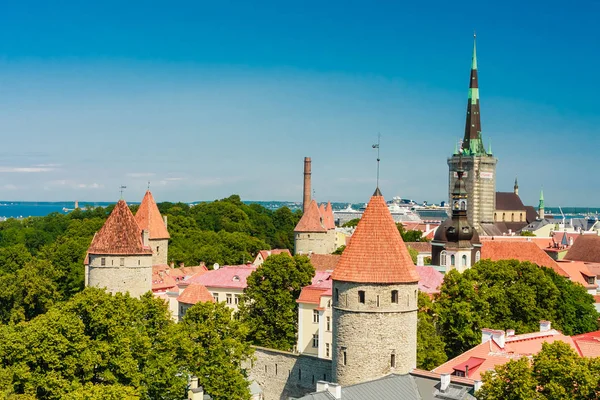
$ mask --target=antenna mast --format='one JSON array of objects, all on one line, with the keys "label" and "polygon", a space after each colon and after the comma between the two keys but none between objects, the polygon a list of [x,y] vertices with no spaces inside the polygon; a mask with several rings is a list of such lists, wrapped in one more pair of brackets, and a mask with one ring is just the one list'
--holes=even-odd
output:
[{"label": "antenna mast", "polygon": [[123,198],[123,193],[125,188],[126,190],[126,186],[122,185],[119,187],[120,191],[120,197],[122,201]]},{"label": "antenna mast", "polygon": [[380,164],[380,138],[381,136],[379,132],[378,134],[378,141],[377,143],[372,145],[373,150],[374,149],[377,149],[377,176],[376,180],[377,184],[377,189],[379,186]]}]

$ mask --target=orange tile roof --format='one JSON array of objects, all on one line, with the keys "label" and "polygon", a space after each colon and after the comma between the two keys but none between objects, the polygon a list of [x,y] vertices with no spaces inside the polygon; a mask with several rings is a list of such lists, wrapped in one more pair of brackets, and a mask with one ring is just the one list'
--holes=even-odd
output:
[{"label": "orange tile roof", "polygon": [[329,290],[325,288],[312,287],[308,286],[309,287],[304,287],[301,291],[299,298],[297,300],[298,303],[313,304],[319,305],[321,296]]},{"label": "orange tile roof", "polygon": [[208,290],[204,285],[195,283],[197,284],[190,284],[182,293],[178,298],[178,302],[188,304],[195,304],[199,302],[214,302],[214,299]]},{"label": "orange tile roof", "polygon": [[318,206],[315,200],[312,200],[309,205],[306,211],[296,226],[294,230],[296,232],[326,232],[327,230],[323,223],[320,211]]},{"label": "orange tile roof", "polygon": [[571,281],[579,283],[587,289],[595,289],[599,286],[596,284],[589,284],[587,278],[590,277],[595,277],[596,275],[589,270],[587,265],[583,262],[579,261],[559,261],[558,264],[564,271],[568,273]]},{"label": "orange tile roof", "polygon": [[317,254],[313,253],[308,256],[311,262],[316,271],[323,271],[334,270],[341,256],[332,254]]},{"label": "orange tile roof", "polygon": [[158,273],[152,273],[152,291],[158,291],[171,288],[177,286],[177,282],[175,278],[169,275],[160,272]]},{"label": "orange tile roof", "polygon": [[584,357],[600,357],[600,331],[591,332],[571,337],[579,350],[580,355]]},{"label": "orange tile roof", "polygon": [[100,230],[96,233],[88,250],[88,254],[113,255],[135,255],[152,254],[152,250],[148,247],[143,245],[142,236],[142,231],[124,200],[119,200],[112,212]]},{"label": "orange tile roof", "polygon": [[143,199],[135,216],[137,222],[141,229],[149,231],[149,239],[168,239],[170,237],[162,217],[159,211],[155,201],[150,191],[148,189]]},{"label": "orange tile roof", "polygon": [[334,271],[332,278],[339,281],[374,283],[406,283],[419,281],[419,276],[381,193],[378,188],[371,198],[354,233],[350,242],[343,253]]},{"label": "orange tile roof", "polygon": [[292,255],[289,249],[272,249],[270,250],[260,250],[259,253],[261,256],[263,260],[265,260],[271,255],[276,255],[284,253],[288,254],[291,258]]},{"label": "orange tile roof", "polygon": [[331,202],[328,202],[325,208],[324,219],[326,223],[326,228],[329,229],[335,229],[335,218],[334,216],[332,207]]},{"label": "orange tile roof", "polygon": [[534,243],[530,241],[513,241],[491,240],[482,241],[481,259],[490,259],[493,261],[515,259],[522,262],[528,261],[538,265],[553,269],[557,273],[562,276],[568,277],[569,275],[550,257],[538,246]]},{"label": "orange tile roof", "polygon": [[576,240],[569,250],[565,258],[570,260],[596,263],[600,263],[600,236],[596,235],[581,235],[581,237]]}]

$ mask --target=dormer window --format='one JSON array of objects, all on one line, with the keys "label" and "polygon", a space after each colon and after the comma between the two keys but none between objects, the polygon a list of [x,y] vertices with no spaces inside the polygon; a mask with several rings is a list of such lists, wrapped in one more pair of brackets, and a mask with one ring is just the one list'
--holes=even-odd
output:
[{"label": "dormer window", "polygon": [[232,280],[236,282],[240,281],[240,279],[238,275],[234,275],[232,279]]}]

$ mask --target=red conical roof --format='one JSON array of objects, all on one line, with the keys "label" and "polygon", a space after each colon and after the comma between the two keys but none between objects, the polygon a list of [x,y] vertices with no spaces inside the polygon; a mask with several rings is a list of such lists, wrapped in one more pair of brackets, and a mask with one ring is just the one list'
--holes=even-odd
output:
[{"label": "red conical roof", "polygon": [[335,218],[334,216],[332,207],[331,202],[328,202],[325,208],[325,214],[324,218],[326,222],[326,228],[329,229],[335,229]]},{"label": "red conical roof", "polygon": [[88,250],[88,254],[117,255],[129,255],[152,254],[151,248],[143,246],[142,235],[142,230],[139,226],[129,208],[124,200],[120,200],[116,205],[112,212],[102,227],[94,237]]},{"label": "red conical roof", "polygon": [[322,217],[317,204],[315,200],[312,200],[307,209],[293,231],[298,232],[326,232],[327,230],[323,222]]},{"label": "red conical roof", "polygon": [[382,195],[378,188],[368,204],[357,227],[333,272],[332,279],[340,281],[368,283],[407,283],[418,282],[419,276]]},{"label": "red conical roof", "polygon": [[154,199],[150,191],[148,189],[143,199],[135,216],[136,221],[142,230],[149,230],[149,239],[169,239],[170,236]]}]

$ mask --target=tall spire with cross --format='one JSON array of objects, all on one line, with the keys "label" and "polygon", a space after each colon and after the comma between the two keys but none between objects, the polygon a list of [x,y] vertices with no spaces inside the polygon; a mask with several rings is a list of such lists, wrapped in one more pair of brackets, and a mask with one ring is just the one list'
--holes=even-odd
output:
[{"label": "tall spire with cross", "polygon": [[481,135],[480,105],[479,100],[478,75],[477,68],[476,45],[476,35],[474,34],[473,50],[469,89],[466,118],[465,132],[463,142],[463,153],[466,155],[483,155],[487,154],[484,147]]}]

